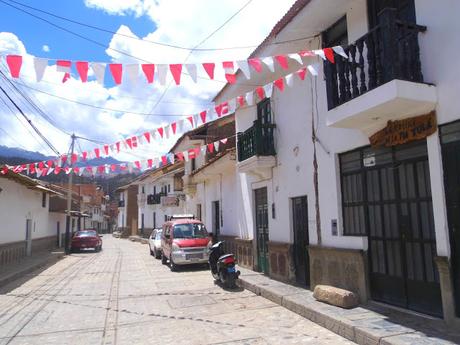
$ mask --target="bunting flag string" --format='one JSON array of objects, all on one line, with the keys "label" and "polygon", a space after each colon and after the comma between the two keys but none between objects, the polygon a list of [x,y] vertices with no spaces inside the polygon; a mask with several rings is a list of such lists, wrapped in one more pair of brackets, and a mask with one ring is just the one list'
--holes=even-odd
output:
[{"label": "bunting flag string", "polygon": [[[121,85],[125,73],[131,83],[136,84],[139,78],[144,78],[148,84],[158,81],[161,85],[165,85],[168,73],[172,78],[176,85],[180,85],[182,80],[182,74],[188,74],[191,80],[196,84],[198,70],[202,71],[203,75],[207,75],[209,79],[214,80],[216,69],[221,69],[227,82],[231,84],[236,83],[236,73],[238,69],[242,71],[246,79],[250,79],[253,73],[259,74],[264,72],[264,65],[267,72],[274,73],[277,66],[282,70],[287,70],[292,63],[304,65],[302,58],[318,56],[334,64],[335,60],[334,53],[347,59],[347,55],[341,46],[312,50],[303,50],[298,52],[281,55],[251,58],[244,60],[213,62],[204,62],[184,65],[176,63],[164,64],[135,64],[107,63],[53,59],[34,57],[33,62],[37,82],[41,81],[49,63],[55,63],[57,72],[64,72],[63,82],[69,79],[73,68],[83,84],[88,81],[89,69],[91,67],[95,80],[103,84],[107,65],[115,85]],[[19,78],[21,69],[27,61],[20,55],[4,55],[12,78]],[[143,70],[143,77],[138,71]]]},{"label": "bunting flag string", "polygon": [[[106,157],[118,154],[123,151],[130,151],[135,149],[144,144],[152,144],[153,142],[167,139],[171,136],[177,136],[222,117],[233,114],[237,109],[246,106],[251,106],[267,97],[271,97],[274,87],[281,92],[284,92],[286,86],[292,89],[294,78],[298,78],[301,82],[305,80],[308,72],[315,78],[318,74],[318,65],[307,65],[307,66],[275,80],[237,97],[221,103],[198,113],[165,125],[137,135],[130,135],[124,139],[111,144],[104,144],[89,151],[83,151],[80,155],[74,154],[71,158],[64,155],[53,160],[45,162],[49,168],[57,166],[62,167],[62,163],[71,159],[73,163],[80,162],[84,162],[96,158]],[[42,162],[38,162],[34,164],[39,164]]]},{"label": "bunting flag string", "polygon": [[4,165],[0,170],[0,174],[6,175],[9,171],[17,174],[22,173],[29,175],[36,175],[37,178],[53,174],[57,175],[64,172],[66,174],[74,173],[79,176],[86,175],[94,176],[99,175],[120,173],[127,172],[142,172],[151,169],[159,168],[169,164],[173,164],[177,161],[188,161],[193,158],[210,153],[223,152],[229,139],[235,137],[235,135],[205,144],[199,147],[195,147],[182,151],[174,153],[170,153],[157,157],[117,164],[105,164],[97,166],[74,166],[75,162],[73,156],[70,162],[62,156],[59,159],[62,164],[67,166],[56,165],[56,161],[51,160],[46,162],[30,163],[12,166]]}]

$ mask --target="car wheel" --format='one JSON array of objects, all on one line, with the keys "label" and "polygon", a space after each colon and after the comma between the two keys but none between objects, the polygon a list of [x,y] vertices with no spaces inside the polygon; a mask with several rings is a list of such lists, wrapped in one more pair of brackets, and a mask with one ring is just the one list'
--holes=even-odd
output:
[{"label": "car wheel", "polygon": [[173,262],[172,257],[171,255],[169,262],[170,266],[170,270],[174,272],[178,270],[176,269],[178,268],[176,264]]},{"label": "car wheel", "polygon": [[167,263],[167,259],[166,256],[162,255],[161,262],[161,263],[165,265]]},{"label": "car wheel", "polygon": [[162,256],[161,252],[158,250],[159,251],[155,250],[154,249],[155,253],[155,257],[156,259],[160,259]]},{"label": "car wheel", "polygon": [[150,248],[150,244],[149,247],[150,255],[154,256],[154,251],[152,251],[151,246]]}]

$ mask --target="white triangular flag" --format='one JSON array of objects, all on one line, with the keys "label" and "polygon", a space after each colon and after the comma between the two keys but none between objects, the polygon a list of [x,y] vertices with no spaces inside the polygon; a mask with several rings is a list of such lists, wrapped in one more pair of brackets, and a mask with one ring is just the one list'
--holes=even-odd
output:
[{"label": "white triangular flag", "polygon": [[319,50],[313,50],[313,52],[314,54],[319,56],[324,60],[326,60],[326,57],[324,51],[321,49],[317,49]]},{"label": "white triangular flag", "polygon": [[153,163],[152,164],[153,168],[156,168],[157,167],[159,163],[159,159],[158,157],[154,157],[153,159]]},{"label": "white triangular flag", "polygon": [[42,169],[37,169],[36,172],[36,176],[37,178],[41,177],[42,173]]},{"label": "white triangular flag", "polygon": [[242,60],[238,61],[235,61],[236,64],[242,72],[245,75],[246,79],[250,79],[251,75],[249,65],[247,60]]},{"label": "white triangular flag", "polygon": [[237,105],[236,98],[233,98],[228,101],[228,114],[234,113],[236,110]]},{"label": "white triangular flag", "polygon": [[188,162],[189,160],[189,156],[188,151],[183,151],[182,153],[185,161]]},{"label": "white triangular flag", "polygon": [[219,151],[220,142],[219,141],[215,141],[214,143],[215,151]]},{"label": "white triangular flag", "polygon": [[85,169],[84,168],[80,168],[78,174],[80,176],[82,176],[84,172]]},{"label": "white triangular flag", "polygon": [[163,127],[164,129],[164,135],[166,139],[169,139],[170,135],[170,126],[169,124]]},{"label": "white triangular flag", "polygon": [[65,172],[67,175],[71,173],[73,169],[74,168],[68,167],[66,169],[65,167]]},{"label": "white triangular flag", "polygon": [[133,168],[134,170],[133,164],[132,162],[128,162],[127,164],[128,170],[129,173],[133,173]]},{"label": "white triangular flag", "polygon": [[202,145],[200,148],[201,155],[205,155],[207,150],[207,145]]},{"label": "white triangular flag", "polygon": [[158,64],[157,66],[156,64],[158,74],[158,78],[160,85],[165,85],[166,83],[166,78],[167,74],[168,66],[167,64]]},{"label": "white triangular flag", "polygon": [[180,119],[177,123],[177,124],[176,134],[180,134],[179,135],[183,133],[184,131],[184,119]]},{"label": "white triangular flag", "polygon": [[125,70],[128,77],[130,81],[133,86],[137,85],[137,83],[139,79],[139,65],[137,64],[128,64],[124,66],[124,70]]},{"label": "white triangular flag", "polygon": [[273,57],[266,57],[262,59],[262,63],[263,61],[267,66],[271,72],[274,72],[274,64]]},{"label": "white triangular flag", "polygon": [[50,175],[54,170],[54,168],[49,168],[47,174],[48,175]]},{"label": "white triangular flag", "polygon": [[285,78],[287,86],[290,87],[294,86],[293,85],[294,76],[292,73],[288,75],[287,74]]},{"label": "white triangular flag", "polygon": [[103,85],[104,83],[104,78],[105,74],[106,64],[102,63],[92,63],[91,66],[98,82],[99,84]]},{"label": "white triangular flag", "polygon": [[200,116],[199,114],[195,114],[194,116],[193,114],[193,119],[194,127],[192,128],[195,128],[199,126],[200,120],[201,122]]},{"label": "white triangular flag", "polygon": [[194,64],[186,64],[185,67],[187,71],[194,83],[198,82],[197,81],[197,66]]},{"label": "white triangular flag", "polygon": [[245,96],[246,100],[248,106],[252,106],[254,102],[254,95],[252,91],[248,91],[250,92],[247,92]]},{"label": "white triangular flag", "polygon": [[303,65],[303,63],[302,59],[300,55],[296,53],[291,53],[293,54],[288,54],[288,56],[289,58],[294,60],[298,62],[299,64]]},{"label": "white triangular flag", "polygon": [[307,68],[312,75],[314,76],[318,76],[318,70],[317,72],[318,65],[316,64],[314,65],[308,65]]},{"label": "white triangular flag", "polygon": [[176,163],[175,162],[175,155],[171,153],[171,154],[168,155],[169,158],[169,162],[172,164]]},{"label": "white triangular flag", "polygon": [[142,145],[145,144],[144,139],[145,141],[144,136],[142,133],[141,135],[137,136],[137,141],[138,145]]},{"label": "white triangular flag", "polygon": [[263,86],[263,88],[265,93],[265,97],[270,98],[272,94],[273,88],[273,83],[270,83]]},{"label": "white triangular flag", "polygon": [[110,172],[110,165],[109,164],[105,164],[105,174],[109,174]]},{"label": "white triangular flag", "polygon": [[345,52],[343,48],[344,47],[339,46],[335,46],[331,48],[333,49],[333,51],[338,54],[345,58],[348,58],[348,56]]},{"label": "white triangular flag", "polygon": [[44,58],[39,58],[35,57],[34,60],[34,67],[36,76],[36,80],[37,82],[41,81],[44,75],[46,68],[48,64],[48,60]]},{"label": "white triangular flag", "polygon": [[156,136],[156,131],[157,133],[156,129],[154,129],[150,132],[151,138],[151,142],[157,139]]},{"label": "white triangular flag", "polygon": [[92,172],[93,176],[96,176],[98,168],[97,166],[93,166],[91,169],[92,169]]}]

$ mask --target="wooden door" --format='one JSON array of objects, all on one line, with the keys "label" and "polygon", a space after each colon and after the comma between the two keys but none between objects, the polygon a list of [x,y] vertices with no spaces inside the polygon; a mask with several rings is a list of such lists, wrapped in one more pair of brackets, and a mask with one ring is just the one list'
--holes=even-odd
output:
[{"label": "wooden door", "polygon": [[292,217],[293,221],[294,247],[294,259],[296,280],[298,284],[305,286],[309,286],[310,279],[309,278],[309,258],[307,250],[307,247],[309,243],[308,224],[308,213],[307,196],[292,198]]},{"label": "wooden door", "polygon": [[267,274],[269,273],[268,250],[269,233],[268,222],[268,211],[267,188],[265,187],[258,189],[254,190],[255,200],[256,228],[257,259],[259,271]]}]

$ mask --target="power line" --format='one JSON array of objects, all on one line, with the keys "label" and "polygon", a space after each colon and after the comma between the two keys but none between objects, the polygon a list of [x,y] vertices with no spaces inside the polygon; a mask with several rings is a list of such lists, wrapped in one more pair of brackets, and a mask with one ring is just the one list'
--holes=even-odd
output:
[{"label": "power line", "polygon": [[[47,138],[43,135],[22,110],[16,103],[0,85],[0,89],[5,95],[9,100],[21,114],[26,120],[33,129],[46,144],[50,149],[58,155],[60,155],[59,151],[51,144]],[[4,75],[0,70],[0,74],[4,76]]]},{"label": "power line", "polygon": [[[8,1],[29,9],[46,14],[47,15],[75,24],[110,34],[116,35],[131,39],[137,40],[143,42],[167,47],[172,48],[184,50],[205,51],[214,51],[233,50],[254,48],[259,45],[237,46],[232,47],[210,48],[193,48],[156,41],[149,40],[131,36],[94,25],[82,22],[47,11],[16,1],[12,0],[6,0]],[[303,40],[309,39],[314,36],[309,36],[288,40],[284,40],[266,44],[267,45],[278,45],[286,43],[290,43]],[[10,5],[2,1],[0,2]]]}]

